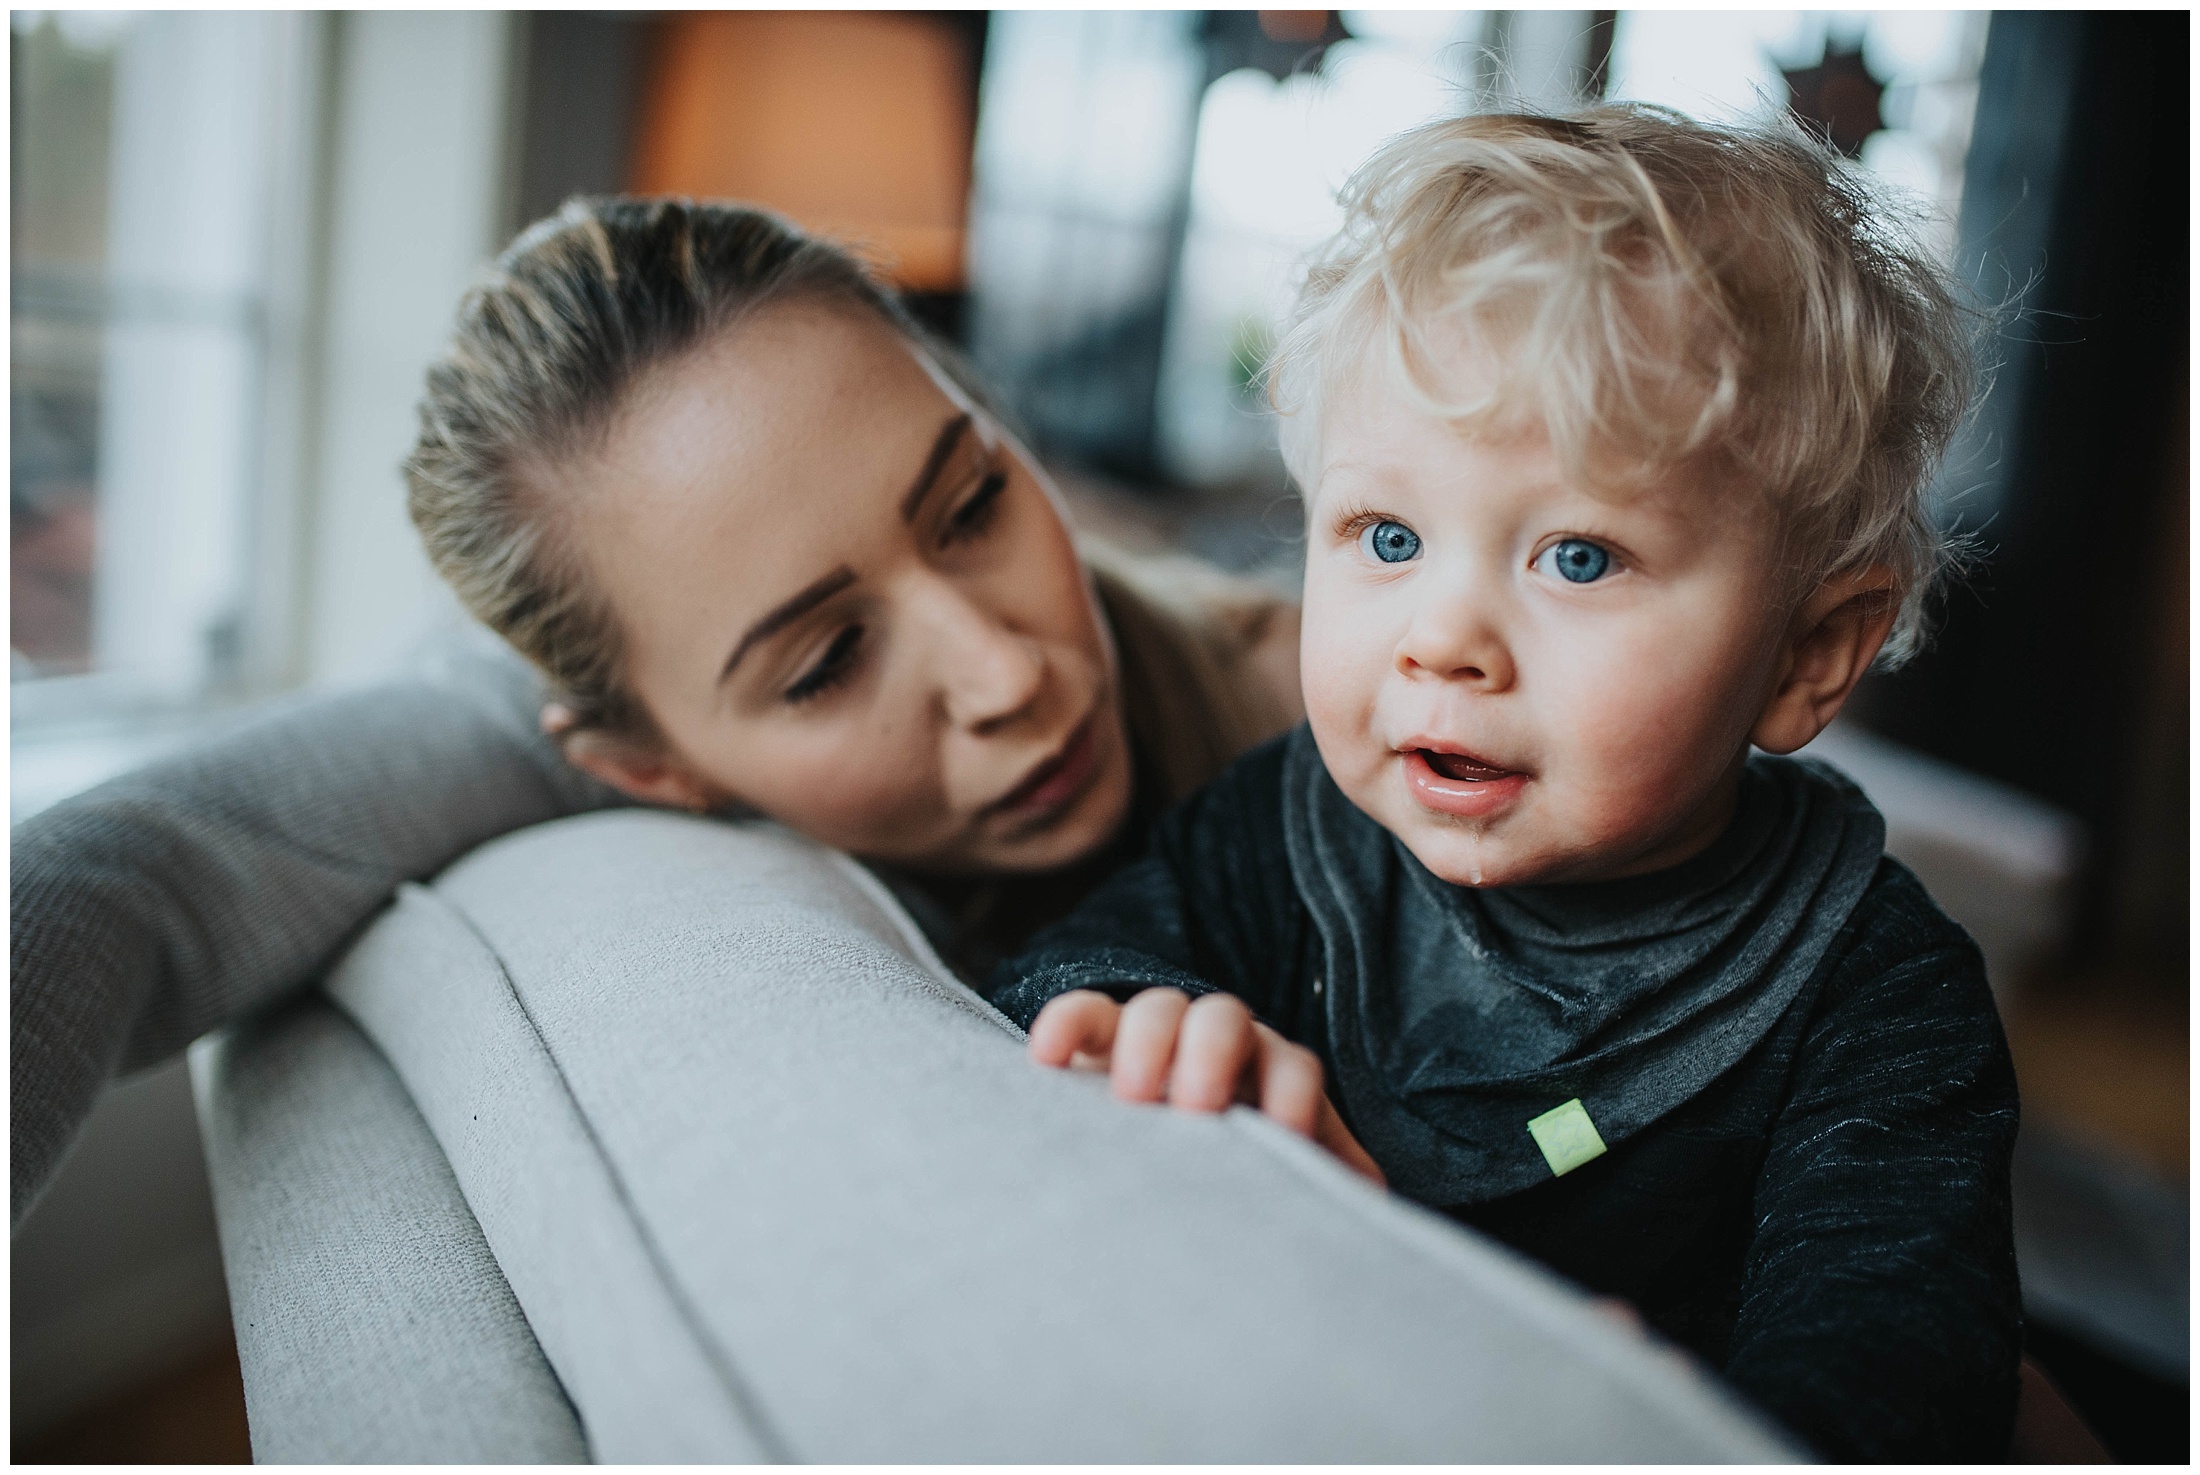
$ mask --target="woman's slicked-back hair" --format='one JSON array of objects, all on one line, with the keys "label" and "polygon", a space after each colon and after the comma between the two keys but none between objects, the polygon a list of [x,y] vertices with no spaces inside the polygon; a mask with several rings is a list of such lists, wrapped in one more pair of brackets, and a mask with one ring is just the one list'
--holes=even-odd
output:
[{"label": "woman's slicked-back hair", "polygon": [[[1646,105],[1607,105],[1560,117],[1484,114],[1426,124],[1383,147],[1346,186],[1346,226],[1316,258],[1268,370],[1288,464],[1309,490],[1317,470],[1322,402],[1342,373],[1390,373],[1428,408],[1467,427],[1538,423],[1569,473],[1597,483],[1648,479],[1700,458],[1716,458],[1769,500],[1781,524],[1784,569],[1799,591],[1837,574],[1880,564],[1896,574],[1900,607],[1882,659],[1898,664],[1922,642],[1924,600],[1950,549],[1926,501],[1926,482],[1967,410],[1974,381],[1968,322],[1940,269],[1861,174],[1789,122],[1719,127]],[[1494,383],[1470,400],[1448,397],[1434,366],[1462,347],[1495,368]]]},{"label": "woman's slicked-back hair", "polygon": [[651,369],[694,351],[761,307],[796,300],[836,304],[875,315],[918,344],[929,339],[853,256],[764,210],[678,198],[575,198],[519,236],[461,303],[451,347],[428,371],[417,444],[405,463],[410,512],[433,564],[475,616],[502,635],[551,679],[582,725],[646,733],[649,716],[624,685],[617,625],[558,535],[558,509],[545,505],[549,473],[599,443],[638,380]]}]

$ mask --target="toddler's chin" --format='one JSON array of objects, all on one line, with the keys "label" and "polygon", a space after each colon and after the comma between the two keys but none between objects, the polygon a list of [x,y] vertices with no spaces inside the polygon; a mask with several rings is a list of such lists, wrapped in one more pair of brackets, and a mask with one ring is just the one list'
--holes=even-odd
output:
[{"label": "toddler's chin", "polygon": [[1548,826],[1526,823],[1532,816],[1514,814],[1490,824],[1446,823],[1420,813],[1381,820],[1431,874],[1448,883],[1463,887],[1486,888],[1565,883],[1598,878],[1604,869],[1597,858],[1600,847],[1592,841],[1568,843]]},{"label": "toddler's chin", "polygon": [[1540,878],[1539,867],[1527,862],[1500,837],[1468,832],[1462,827],[1424,825],[1405,832],[1392,828],[1420,863],[1436,878],[1453,885],[1476,888],[1531,884]]}]

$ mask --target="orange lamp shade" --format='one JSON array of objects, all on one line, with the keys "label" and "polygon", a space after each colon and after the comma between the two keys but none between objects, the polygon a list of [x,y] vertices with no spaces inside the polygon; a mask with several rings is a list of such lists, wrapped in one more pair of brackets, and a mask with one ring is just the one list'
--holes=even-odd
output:
[{"label": "orange lamp shade", "polygon": [[926,17],[874,12],[689,12],[666,19],[644,99],[630,183],[635,191],[737,199],[779,210],[806,228],[853,244],[905,291],[954,291],[963,285],[964,232],[974,128],[968,59],[956,34]]}]

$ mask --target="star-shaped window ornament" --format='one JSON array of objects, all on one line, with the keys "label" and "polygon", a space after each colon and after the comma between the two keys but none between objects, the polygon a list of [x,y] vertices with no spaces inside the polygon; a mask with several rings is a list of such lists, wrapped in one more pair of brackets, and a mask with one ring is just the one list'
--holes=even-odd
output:
[{"label": "star-shaped window ornament", "polygon": [[1866,69],[1859,45],[1843,45],[1828,39],[1818,65],[1783,71],[1792,114],[1807,128],[1824,138],[1837,150],[1851,159],[1859,156],[1866,138],[1886,126],[1880,111],[1885,86]]}]

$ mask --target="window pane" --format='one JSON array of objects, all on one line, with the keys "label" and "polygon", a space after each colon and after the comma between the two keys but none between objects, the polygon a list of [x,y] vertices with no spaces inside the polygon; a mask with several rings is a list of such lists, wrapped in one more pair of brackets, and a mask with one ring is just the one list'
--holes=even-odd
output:
[{"label": "window pane", "polygon": [[1825,130],[1868,171],[1921,205],[1925,238],[1945,256],[1950,256],[1989,13],[1974,11],[1840,12],[1739,12],[1620,11],[1610,65],[1610,97],[1660,103],[1706,118],[1739,118],[1790,106],[1809,123]]},{"label": "window pane", "polygon": [[13,183],[11,573],[14,679],[98,671],[119,695],[175,700],[203,695],[230,675],[239,646],[249,509],[257,472],[279,16],[263,13],[13,13]]},{"label": "window pane", "polygon": [[97,523],[96,497],[101,339],[97,306],[104,269],[111,109],[116,47],[124,25],[110,15],[15,12],[11,29],[11,565],[12,675],[83,672],[91,662]]}]

